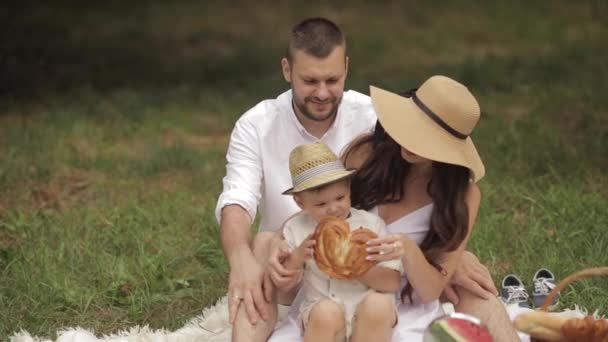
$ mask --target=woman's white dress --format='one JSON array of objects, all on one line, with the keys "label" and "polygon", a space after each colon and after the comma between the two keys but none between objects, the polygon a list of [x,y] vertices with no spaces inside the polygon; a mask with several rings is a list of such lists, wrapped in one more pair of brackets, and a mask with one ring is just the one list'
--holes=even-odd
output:
[{"label": "woman's white dress", "polygon": [[[422,341],[424,331],[433,319],[443,315],[444,313],[438,300],[432,302],[427,304],[403,304],[397,295],[396,300],[398,304],[399,320],[394,332],[391,342],[416,341]],[[429,204],[414,211],[406,215],[386,226],[388,233],[401,233],[405,234],[410,238],[420,244],[428,232],[430,225],[430,218],[433,207],[433,204]],[[297,341],[302,341],[301,332],[297,323],[297,307],[301,299],[297,295],[288,315],[277,327],[268,342]],[[407,279],[402,276],[402,286],[406,285]],[[373,213],[377,214],[377,209],[371,209]],[[416,301],[415,293],[414,300]]]}]

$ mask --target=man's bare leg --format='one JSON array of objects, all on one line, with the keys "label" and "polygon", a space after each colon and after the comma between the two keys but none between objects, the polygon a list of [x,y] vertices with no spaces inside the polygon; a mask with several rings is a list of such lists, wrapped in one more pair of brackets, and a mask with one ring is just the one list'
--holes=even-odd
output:
[{"label": "man's bare leg", "polygon": [[[232,342],[263,342],[267,341],[273,330],[277,320],[277,303],[275,294],[269,304],[270,312],[269,319],[265,321],[261,320],[254,325],[250,324],[244,305],[239,305],[235,321],[232,328]],[[272,232],[260,232],[256,234],[253,243],[253,252],[256,259],[261,265],[265,265],[269,256],[270,242],[275,233]]]},{"label": "man's bare leg", "polygon": [[479,297],[467,290],[459,286],[455,288],[460,300],[456,307],[456,311],[465,313],[473,316],[479,318],[482,322],[486,326],[496,342],[503,342],[520,341],[504,306],[497,297],[492,297],[487,300]]}]

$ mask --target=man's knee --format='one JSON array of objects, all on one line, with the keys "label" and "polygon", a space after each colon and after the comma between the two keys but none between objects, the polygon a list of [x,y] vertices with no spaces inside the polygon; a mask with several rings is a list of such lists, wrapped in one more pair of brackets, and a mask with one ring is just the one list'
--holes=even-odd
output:
[{"label": "man's knee", "polygon": [[460,301],[456,307],[456,310],[476,317],[480,319],[494,337],[494,341],[518,341],[519,339],[507,313],[505,306],[497,297],[491,297],[487,300],[479,297],[472,293],[457,286],[457,293],[460,297]]},{"label": "man's knee", "polygon": [[330,300],[322,300],[313,306],[309,315],[308,324],[320,328],[336,332],[344,328],[345,324],[344,319],[344,311],[338,303]]},{"label": "man's knee", "polygon": [[232,341],[235,342],[247,341],[256,342],[264,342],[268,340],[275,326],[277,319],[276,310],[271,310],[270,316],[268,320],[259,320],[254,326],[250,322],[247,314],[242,304],[238,310],[235,322],[232,328]]},{"label": "man's knee", "polygon": [[506,310],[502,302],[496,297],[491,297],[487,299],[482,298],[463,288],[457,287],[456,291],[460,299],[458,304],[456,306],[456,311],[469,314],[479,318],[485,323],[489,320],[498,315],[506,314]]},{"label": "man's knee", "polygon": [[457,286],[455,290],[459,298],[459,302],[456,306],[456,310],[460,312],[465,312],[469,313],[476,312],[484,312],[495,309],[498,307],[504,308],[498,299],[494,297],[490,297],[490,299],[485,299],[480,297],[468,290],[464,288]]}]

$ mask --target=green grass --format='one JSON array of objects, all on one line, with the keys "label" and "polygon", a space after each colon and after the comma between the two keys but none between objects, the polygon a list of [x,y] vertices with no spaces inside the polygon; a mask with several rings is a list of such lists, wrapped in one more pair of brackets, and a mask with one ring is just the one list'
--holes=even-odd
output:
[{"label": "green grass", "polygon": [[[411,88],[433,74],[445,74],[465,82],[478,97],[484,114],[473,138],[486,164],[487,176],[480,184],[483,194],[481,211],[469,247],[489,266],[497,284],[506,273],[518,273],[528,285],[537,267],[548,266],[560,278],[586,267],[608,265],[608,173],[608,44],[607,6],[603,1],[569,2],[564,1],[471,3],[460,2],[355,2],[326,5],[289,2],[226,5],[221,2],[144,2],[137,5],[116,2],[79,8],[67,3],[50,6],[26,1],[0,15],[7,28],[1,32],[0,91],[0,341],[19,329],[53,338],[58,328],[79,325],[107,334],[135,324],[176,329],[224,293],[228,268],[219,244],[218,228],[213,212],[223,176],[225,146],[233,121],[260,99],[274,97],[287,86],[280,75],[279,60],[285,44],[285,33],[295,21],[310,15],[325,15],[337,20],[348,34],[350,57],[349,87],[366,93],[369,83],[396,91]],[[608,315],[608,279],[600,278],[576,282],[562,294],[562,309],[577,303]]]}]

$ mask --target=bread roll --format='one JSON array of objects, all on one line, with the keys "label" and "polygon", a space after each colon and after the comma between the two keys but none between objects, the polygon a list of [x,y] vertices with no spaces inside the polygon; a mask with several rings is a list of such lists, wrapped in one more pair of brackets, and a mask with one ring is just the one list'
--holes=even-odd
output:
[{"label": "bread roll", "polygon": [[320,222],[316,228],[313,238],[316,242],[314,253],[314,258],[319,269],[331,276],[338,279],[351,279],[356,278],[364,274],[377,263],[374,261],[366,260],[367,255],[366,248],[366,242],[371,239],[378,237],[376,233],[366,228],[359,228],[351,231],[350,227],[346,221],[335,217],[327,217]]}]

